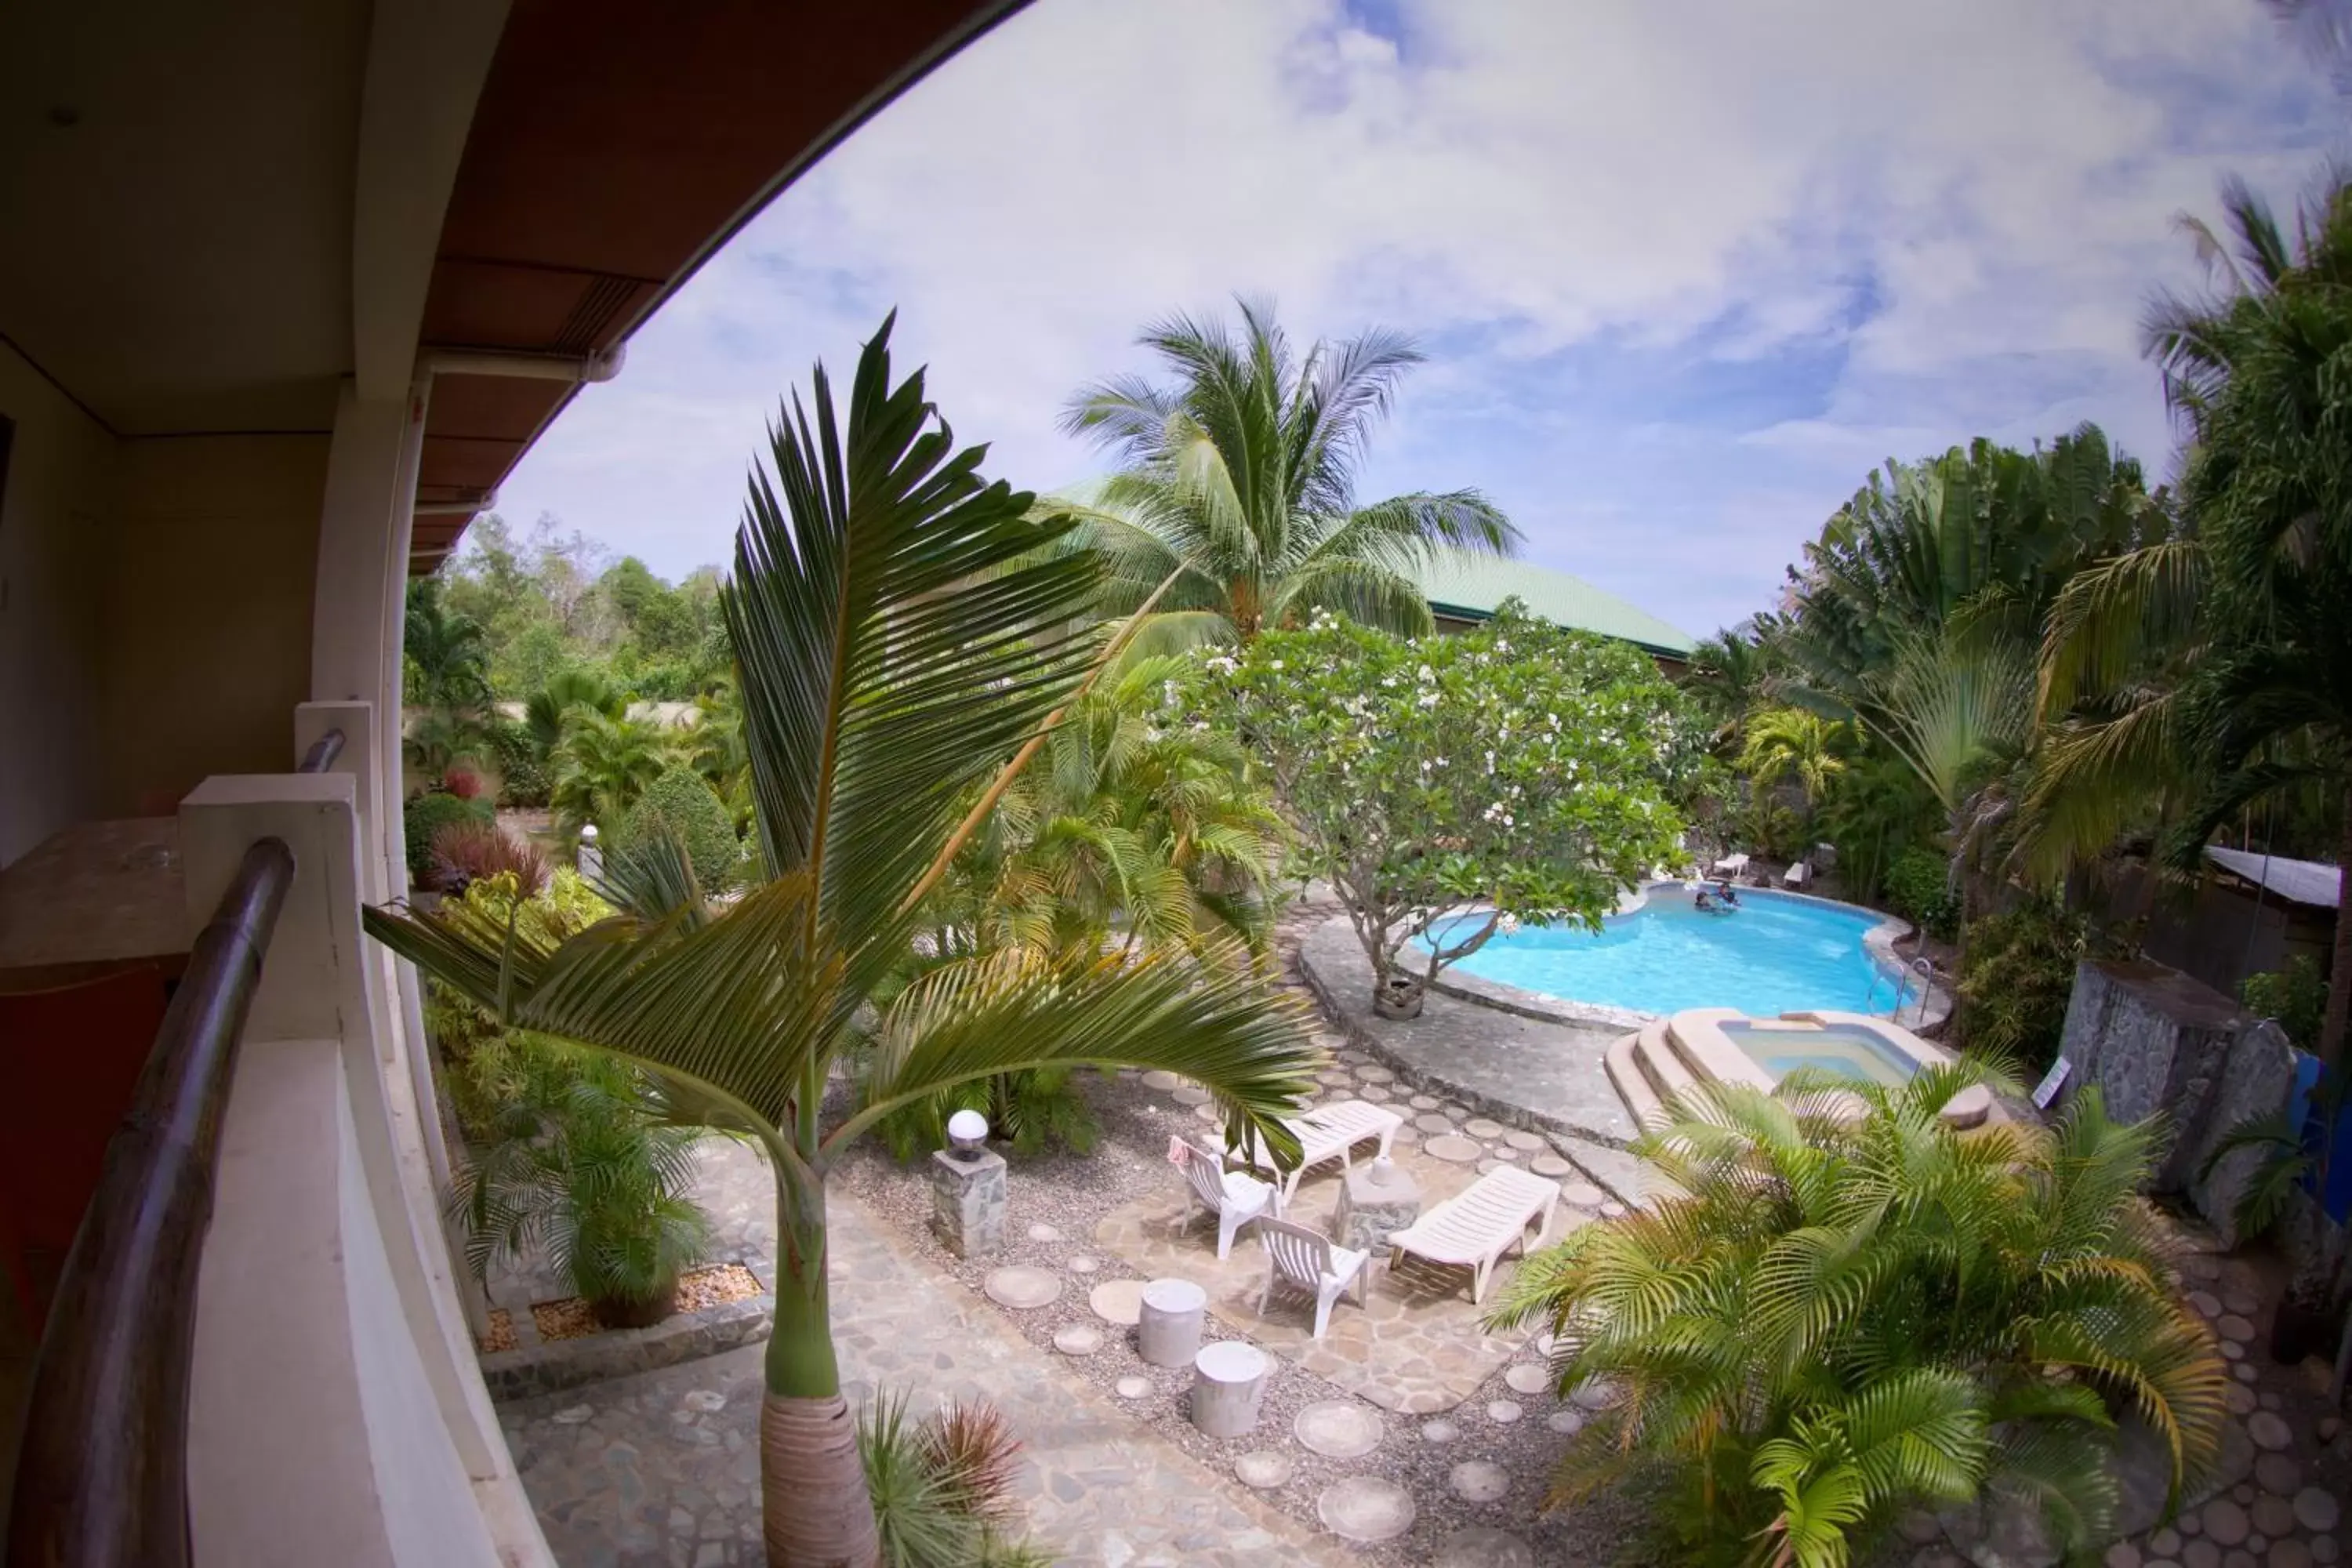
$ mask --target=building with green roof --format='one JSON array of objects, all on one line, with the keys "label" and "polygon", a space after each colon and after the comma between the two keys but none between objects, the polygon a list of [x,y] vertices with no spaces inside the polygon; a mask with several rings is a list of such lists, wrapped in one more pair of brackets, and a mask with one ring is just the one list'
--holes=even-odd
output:
[{"label": "building with green roof", "polygon": [[1696,646],[1694,637],[1646,611],[1570,574],[1521,561],[1449,551],[1417,574],[1440,631],[1461,631],[1489,618],[1504,600],[1516,595],[1532,613],[1564,627],[1588,631],[1634,644],[1663,661],[1685,662]]}]

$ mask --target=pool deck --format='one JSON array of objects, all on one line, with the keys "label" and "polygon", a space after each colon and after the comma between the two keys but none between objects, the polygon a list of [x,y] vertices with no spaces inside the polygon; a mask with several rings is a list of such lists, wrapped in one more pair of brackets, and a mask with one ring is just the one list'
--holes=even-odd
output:
[{"label": "pool deck", "polygon": [[[1425,994],[1423,1015],[1409,1021],[1377,1017],[1371,1013],[1371,966],[1344,915],[1318,926],[1301,942],[1300,970],[1336,1024],[1409,1081],[1471,1105],[1492,1120],[1591,1144],[1632,1164],[1622,1153],[1637,1131],[1633,1121],[1610,1085],[1601,1064],[1605,1050],[1623,1027],[1542,1018],[1434,992]],[[1563,1147],[1562,1153],[1616,1191],[1620,1183],[1592,1169],[1573,1147]],[[1597,1154],[1595,1163],[1616,1164]]]}]

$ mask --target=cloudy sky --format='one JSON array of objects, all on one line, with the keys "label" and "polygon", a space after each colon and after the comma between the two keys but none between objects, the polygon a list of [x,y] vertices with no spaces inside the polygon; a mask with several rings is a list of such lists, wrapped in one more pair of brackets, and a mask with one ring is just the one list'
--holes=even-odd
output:
[{"label": "cloudy sky", "polygon": [[1054,429],[1055,411],[1082,382],[1142,365],[1134,333],[1168,310],[1214,311],[1236,291],[1271,296],[1298,339],[1384,324],[1417,334],[1428,354],[1370,455],[1361,493],[1478,486],[1508,510],[1535,560],[1577,573],[1700,635],[1769,603],[1786,563],[1874,464],[1983,435],[2021,445],[2091,418],[2162,472],[2172,453],[2156,380],[2137,352],[2137,318],[2152,289],[2200,281],[2175,213],[2210,212],[2226,171],[2288,200],[2343,139],[2344,102],[2257,0],[1037,0],[884,110],[758,217],[635,337],[622,377],[585,392],[503,487],[500,512],[520,526],[545,512],[672,577],[726,555],[746,472],[779,395],[821,357],[842,370],[893,305],[902,363],[930,363],[932,393],[962,437],[993,444],[992,472],[1040,490],[1084,480],[1102,461]]}]

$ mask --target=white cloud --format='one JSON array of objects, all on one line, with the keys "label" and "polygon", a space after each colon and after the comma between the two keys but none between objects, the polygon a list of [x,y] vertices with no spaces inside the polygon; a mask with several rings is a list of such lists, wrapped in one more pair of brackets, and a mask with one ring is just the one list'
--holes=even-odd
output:
[{"label": "white cloud", "polygon": [[[508,484],[510,513],[548,510],[673,574],[722,553],[763,420],[819,354],[843,371],[886,307],[899,306],[901,363],[931,362],[934,396],[1015,481],[1047,488],[1094,470],[1097,459],[1053,431],[1055,410],[1082,381],[1139,365],[1136,328],[1170,310],[1215,310],[1234,290],[1273,293],[1299,337],[1382,322],[1421,333],[1433,348],[1367,478],[1384,488],[1483,486],[1513,510],[1538,558],[1582,573],[1701,631],[1762,604],[1801,542],[1873,464],[1982,433],[2022,440],[2094,416],[2151,460],[2163,458],[2162,410],[2136,346],[2136,318],[2151,286],[2194,279],[2168,216],[2203,206],[2228,169],[2292,190],[2337,114],[2321,82],[2251,0],[1811,0],[1799,5],[1408,3],[1398,38],[1374,35],[1331,0],[1038,0],[877,117],[756,221],[639,336],[622,380],[585,394]],[[1720,386],[1786,381],[1721,408]]]}]

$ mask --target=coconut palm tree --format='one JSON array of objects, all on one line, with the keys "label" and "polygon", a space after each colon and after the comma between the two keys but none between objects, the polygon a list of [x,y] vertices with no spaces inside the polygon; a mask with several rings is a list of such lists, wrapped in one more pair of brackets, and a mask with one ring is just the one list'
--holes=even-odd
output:
[{"label": "coconut palm tree", "polygon": [[1835,1565],[1906,1506],[1966,1503],[1983,1492],[2043,1512],[2070,1552],[2105,1542],[2119,1499],[2105,1457],[2119,1416],[2137,1417],[2168,1458],[2172,1500],[2219,1446],[2228,1380],[2210,1331],[2168,1285],[2168,1231],[2137,1193],[2158,1142],[2155,1128],[2110,1122],[2095,1090],[2081,1092],[2054,1128],[2002,1120],[1964,1133],[1938,1115],[1954,1094],[1989,1073],[1967,1061],[1924,1070],[1901,1089],[1797,1074],[1769,1093],[1733,1084],[1704,1084],[1634,1146],[1668,1181],[1649,1209],[1577,1230],[1517,1273],[1494,1317],[1501,1328],[1541,1321],[1556,1337],[1559,1393],[1601,1392],[1606,1404],[1569,1445],[1549,1500],[1556,1507],[1635,1475],[1658,1478],[1671,1489],[1652,1512],[1664,1559],[1679,1563]]},{"label": "coconut palm tree", "polygon": [[[2226,233],[2183,219],[2221,285],[2204,298],[2160,297],[2150,310],[2145,337],[2189,440],[2179,494],[2184,521],[2171,536],[2115,557],[2061,597],[2049,620],[2041,670],[2043,712],[2068,722],[2031,797],[2046,836],[2062,851],[2135,810],[2175,815],[2166,848],[2176,866],[2194,866],[2211,834],[2257,804],[2316,801],[2336,826],[2337,863],[2352,866],[2352,398],[2339,367],[2352,348],[2352,184],[2339,174],[2298,209],[2291,237],[2266,204],[2241,181],[2222,187]],[[2352,1007],[2352,899],[2336,920],[2330,989],[2318,1054],[2341,1065]]]},{"label": "coconut palm tree", "polygon": [[[825,1177],[879,1120],[952,1089],[1003,1074],[1087,1065],[1169,1068],[1200,1082],[1225,1106],[1232,1134],[1253,1131],[1294,1161],[1297,1144],[1276,1118],[1296,1105],[1319,1057],[1292,1005],[1268,991],[1242,954],[1165,952],[1045,963],[1016,950],[935,965],[905,985],[927,899],[1001,791],[972,792],[1040,751],[1041,734],[1112,652],[1084,616],[1100,588],[1097,562],[1053,549],[1071,524],[1031,518],[1032,497],[980,477],[983,448],[958,450],[924,397],[921,374],[891,385],[886,324],[862,354],[843,419],[821,367],[809,409],[796,398],[772,435],[772,468],[755,471],[724,606],[737,664],[766,878],[725,909],[707,904],[674,842],[614,860],[622,913],[555,946],[454,912],[368,911],[370,931],[510,1024],[622,1056],[660,1077],[678,1114],[749,1135],[765,1149],[778,1188],[778,1280],[761,1427],[767,1555],[778,1568],[872,1568],[880,1549],[833,1345],[826,1270]],[[854,1089],[832,1069],[853,1048],[865,1059]]]},{"label": "coconut palm tree", "polygon": [[1078,513],[1087,524],[1082,535],[1110,564],[1103,605],[1110,614],[1128,615],[1160,593],[1146,645],[1164,649],[1195,643],[1244,641],[1320,605],[1401,634],[1427,635],[1434,626],[1414,572],[1449,549],[1509,555],[1521,541],[1517,529],[1478,491],[1413,492],[1363,505],[1355,495],[1355,475],[1375,422],[1389,410],[1398,380],[1424,357],[1408,337],[1379,329],[1334,344],[1319,340],[1299,360],[1265,302],[1240,300],[1241,333],[1180,314],[1148,328],[1140,340],[1177,378],[1170,386],[1138,376],[1116,377],[1084,388],[1063,414],[1063,429],[1090,438],[1126,464]]}]

